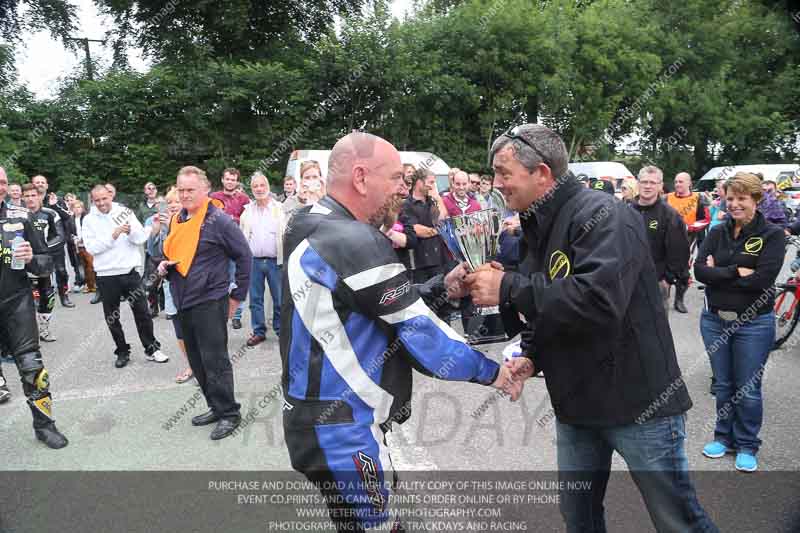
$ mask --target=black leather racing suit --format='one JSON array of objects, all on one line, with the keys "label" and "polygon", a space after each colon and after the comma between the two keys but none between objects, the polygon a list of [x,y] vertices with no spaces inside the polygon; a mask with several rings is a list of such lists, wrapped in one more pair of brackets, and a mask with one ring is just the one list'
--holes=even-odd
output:
[{"label": "black leather racing suit", "polygon": [[[65,233],[59,214],[53,209],[42,207],[39,211],[29,213],[34,231],[37,233],[37,241],[46,243],[47,254],[51,256],[54,266],[58,264],[58,258],[63,263]],[[31,276],[35,283],[39,293],[38,312],[42,314],[52,313],[55,305],[55,290],[50,280],[50,274],[46,276]],[[57,281],[61,286],[61,281],[57,272]]]},{"label": "black leather racing suit", "polygon": [[[443,379],[492,384],[498,375],[499,365],[465,343],[464,339],[441,321],[425,303],[423,292],[413,284],[386,236],[370,225],[357,221],[343,205],[327,195],[315,205],[295,211],[285,233],[282,290],[287,297],[282,301],[280,346],[283,367],[284,433],[292,465],[321,489],[338,531],[359,532],[392,524],[389,501],[395,475],[383,435],[395,422],[400,424],[409,417],[413,377],[412,369]],[[441,289],[431,304],[439,307],[446,297]]]},{"label": "black leather racing suit", "polygon": [[[47,276],[52,270],[52,259],[47,253],[46,245],[34,229],[30,213],[27,209],[10,205],[3,200],[0,204],[0,336],[4,348],[13,356],[21,378],[23,389],[32,412],[34,428],[43,428],[52,424],[51,398],[47,372],[42,363],[34,304],[28,273],[38,276]],[[12,241],[19,232],[25,240],[30,242],[34,252],[34,259],[22,270],[12,270]]]},{"label": "black leather racing suit", "polygon": [[[47,209],[56,213],[57,217],[57,224],[62,235],[62,243],[56,248],[54,247],[51,251],[56,278],[56,284],[59,295],[63,300],[68,291],[69,275],[66,268],[65,244],[68,245],[72,242],[72,235],[75,233],[73,220],[62,198],[56,204],[46,205],[41,209]],[[76,284],[79,281],[76,274]]]}]

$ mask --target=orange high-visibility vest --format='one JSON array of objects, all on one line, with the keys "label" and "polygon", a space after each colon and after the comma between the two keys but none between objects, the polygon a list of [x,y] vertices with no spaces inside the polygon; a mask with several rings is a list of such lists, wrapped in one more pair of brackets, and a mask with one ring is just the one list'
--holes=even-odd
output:
[{"label": "orange high-visibility vest", "polygon": [[676,210],[682,217],[687,227],[696,222],[698,208],[700,200],[699,193],[692,193],[686,197],[678,197],[674,192],[668,194],[666,198],[668,204]]}]

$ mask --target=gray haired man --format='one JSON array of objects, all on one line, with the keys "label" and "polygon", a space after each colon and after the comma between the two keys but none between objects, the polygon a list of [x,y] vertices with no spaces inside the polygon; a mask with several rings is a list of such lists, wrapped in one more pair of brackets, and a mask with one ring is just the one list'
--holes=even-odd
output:
[{"label": "gray haired man", "polygon": [[561,137],[542,125],[525,124],[495,139],[490,154],[495,174],[502,182],[508,206],[521,214],[522,239],[520,272],[504,272],[496,262],[466,276],[465,283],[476,305],[499,305],[504,325],[510,337],[522,331],[522,356],[507,363],[517,378],[529,378],[537,369],[543,371],[556,417],[559,476],[566,484],[580,479],[589,491],[561,490],[560,507],[569,532],[605,531],[603,502],[614,450],[626,460],[658,532],[718,531],[699,504],[689,477],[685,447],[685,413],[692,405],[678,366],[671,334],[640,215],[610,195],[586,188],[567,171],[568,155]]},{"label": "gray haired man", "polygon": [[648,238],[651,255],[653,259],[661,291],[664,297],[665,309],[669,308],[668,299],[671,286],[688,276],[689,246],[686,227],[679,213],[660,198],[659,194],[663,185],[663,172],[656,166],[644,166],[638,174],[639,186],[639,194],[630,205],[642,215],[644,225]]},{"label": "gray haired man", "polygon": [[240,217],[240,227],[249,245],[253,257],[249,292],[251,319],[253,333],[247,341],[247,346],[255,346],[266,340],[266,322],[264,312],[265,279],[269,287],[273,308],[272,327],[277,337],[280,332],[281,285],[281,274],[284,223],[284,216],[281,203],[271,196],[268,180],[263,173],[257,172],[251,177],[250,184],[255,201],[246,205]]}]

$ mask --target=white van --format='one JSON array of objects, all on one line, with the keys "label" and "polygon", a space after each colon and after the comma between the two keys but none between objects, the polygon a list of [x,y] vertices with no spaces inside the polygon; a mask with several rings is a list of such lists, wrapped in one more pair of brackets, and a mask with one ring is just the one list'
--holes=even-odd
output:
[{"label": "white van", "polygon": [[633,178],[634,176],[624,164],[617,162],[575,162],[568,165],[569,170],[576,176],[584,175],[591,179],[608,179],[614,183],[617,190],[621,190],[622,181],[627,178]]},{"label": "white van", "polygon": [[706,192],[711,191],[715,188],[715,184],[718,179],[728,179],[738,172],[761,173],[765,179],[776,181],[776,183],[783,180],[788,176],[794,175],[800,181],[800,174],[798,174],[800,167],[798,164],[754,164],[752,165],[736,165],[724,167],[714,167],[704,174],[700,179],[695,182],[695,190]]},{"label": "white van", "polygon": [[[413,164],[417,169],[424,168],[430,169],[436,176],[438,187],[442,190],[448,186],[448,174],[450,167],[440,158],[434,154],[427,152],[399,152],[402,164]],[[317,161],[320,165],[322,177],[327,179],[328,161],[331,150],[296,150],[292,152],[287,165],[285,176],[291,176],[299,180],[300,165],[305,161],[310,160]]]}]

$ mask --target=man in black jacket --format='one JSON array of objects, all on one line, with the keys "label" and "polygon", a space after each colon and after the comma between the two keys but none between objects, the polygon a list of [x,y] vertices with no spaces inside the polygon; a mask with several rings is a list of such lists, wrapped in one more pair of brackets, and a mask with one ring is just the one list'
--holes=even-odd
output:
[{"label": "man in black jacket", "polygon": [[[685,223],[677,211],[659,198],[659,192],[663,183],[663,172],[656,166],[644,166],[639,173],[639,194],[630,205],[641,213],[650,245],[651,255],[655,265],[657,277],[667,310],[668,308],[669,288],[682,279],[688,278],[689,244]],[[680,312],[687,312],[684,307]],[[679,305],[683,306],[682,300]]]},{"label": "man in black jacket", "polygon": [[402,207],[402,214],[407,224],[411,226],[417,238],[416,246],[409,250],[409,260],[413,283],[420,284],[425,282],[441,272],[443,266],[444,246],[436,228],[445,212],[436,188],[435,176],[421,170],[413,174],[409,195]]},{"label": "man in black jacket", "polygon": [[680,374],[671,333],[658,288],[657,278],[640,215],[607,194],[587,189],[568,173],[566,149],[562,140],[546,127],[527,123],[496,139],[491,151],[495,173],[503,182],[508,206],[520,213],[523,233],[520,272],[503,272],[498,265],[486,265],[466,277],[466,283],[477,305],[499,305],[507,333],[511,336],[524,329],[523,355],[508,363],[519,379],[531,376],[535,368],[543,371],[556,417],[560,478],[565,481],[583,480],[592,486],[588,491],[562,490],[560,501],[568,531],[605,531],[603,501],[614,450],[624,457],[641,492],[656,529],[661,532],[718,531],[698,503],[689,475],[685,448],[685,413],[692,405]]},{"label": "man in black jacket", "polygon": [[75,232],[71,217],[63,200],[59,200],[54,193],[48,193],[48,183],[47,178],[41,175],[32,177],[31,182],[39,191],[43,198],[43,203],[58,213],[65,237],[60,246],[59,253],[52,253],[56,277],[57,288],[60,301],[63,307],[68,308],[74,308],[75,304],[70,301],[68,291],[69,276],[66,269],[65,245],[67,240],[71,240]]},{"label": "man in black jacket", "polygon": [[[52,399],[49,389],[48,373],[43,365],[36,325],[34,305],[28,273],[39,276],[48,274],[52,267],[51,258],[45,253],[45,245],[37,237],[26,209],[8,204],[6,198],[8,182],[5,170],[0,166],[0,347],[13,356],[21,378],[23,389],[33,416],[33,425],[36,437],[52,449],[64,448],[69,442],[56,428],[52,414]],[[5,383],[0,371],[0,398],[9,398]],[[13,249],[12,242],[18,235],[25,241]],[[26,265],[21,269],[14,269],[14,259],[20,260]]]},{"label": "man in black jacket", "polygon": [[[55,263],[57,256],[63,256],[64,244],[64,232],[59,215],[56,211],[43,207],[43,197],[33,184],[28,183],[22,186],[25,206],[30,212],[30,217],[33,228],[39,240],[45,243],[47,252]],[[55,307],[55,292],[49,273],[45,276],[30,276],[39,296],[37,312],[37,320],[40,340],[44,342],[52,342],[56,340],[50,329],[52,318],[52,313]]]}]

